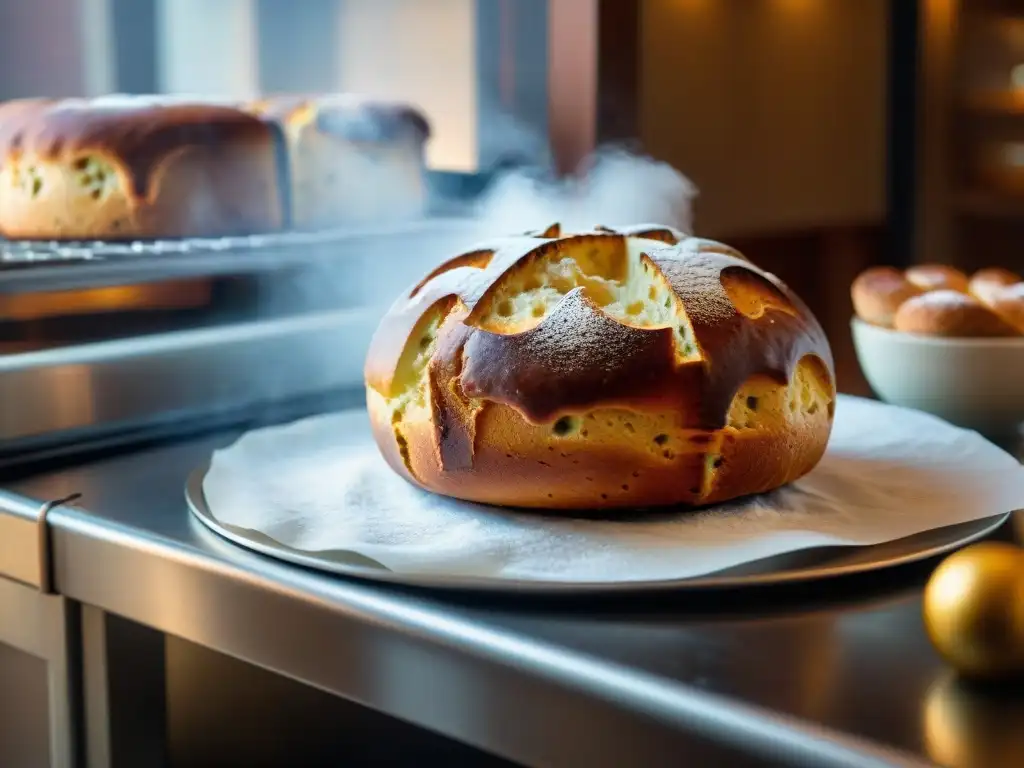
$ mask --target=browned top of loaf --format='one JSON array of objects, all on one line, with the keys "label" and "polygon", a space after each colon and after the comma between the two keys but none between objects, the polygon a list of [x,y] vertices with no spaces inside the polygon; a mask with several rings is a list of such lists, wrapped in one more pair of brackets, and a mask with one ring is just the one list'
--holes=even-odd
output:
[{"label": "browned top of loaf", "polygon": [[[692,428],[717,429],[725,425],[728,408],[740,386],[754,374],[766,374],[781,382],[789,380],[798,361],[807,354],[815,354],[832,370],[831,352],[824,331],[800,299],[775,277],[761,270],[727,246],[660,227],[634,227],[627,235],[652,240],[641,258],[666,279],[691,324],[701,359],[679,361],[670,328],[648,328],[625,325],[606,315],[581,288],[572,289],[538,325],[522,333],[500,334],[477,327],[477,309],[512,270],[533,260],[609,237],[626,248],[626,233],[607,230],[561,237],[555,227],[536,235],[505,239],[451,259],[398,299],[382,321],[371,344],[365,373],[368,385],[388,398],[406,343],[424,315],[439,305],[447,314],[439,332],[431,367],[457,372],[465,396],[508,404],[537,424],[557,417],[561,412],[598,406],[677,407]],[[460,438],[445,431],[459,420],[436,413],[442,444]]]},{"label": "browned top of loaf", "polygon": [[191,146],[215,147],[238,142],[275,141],[273,130],[259,118],[230,104],[171,97],[114,96],[94,99],[37,100],[0,107],[0,164],[28,153],[48,161],[73,163],[77,159],[93,153],[116,159],[128,171],[136,197],[146,197],[154,169],[173,152]]},{"label": "browned top of loaf", "polygon": [[274,95],[252,103],[249,108],[256,113],[285,124],[295,121],[303,122],[310,113],[319,131],[351,141],[361,143],[379,143],[395,141],[410,136],[423,140],[430,136],[430,126],[425,116],[412,106],[404,103],[375,100],[352,94],[328,95]]}]

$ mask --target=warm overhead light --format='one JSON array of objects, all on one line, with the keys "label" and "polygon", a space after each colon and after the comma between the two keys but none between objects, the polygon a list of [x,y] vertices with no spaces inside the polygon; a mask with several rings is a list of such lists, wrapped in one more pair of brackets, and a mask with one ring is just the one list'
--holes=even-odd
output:
[{"label": "warm overhead light", "polygon": [[712,0],[676,0],[675,5],[683,10],[691,11],[702,10],[708,10],[710,5],[712,4]]},{"label": "warm overhead light", "polygon": [[1020,168],[1024,167],[1024,144],[1020,143],[1009,143],[1004,146],[1003,154],[1005,163],[1016,168]]},{"label": "warm overhead light", "polygon": [[1011,84],[1014,89],[1020,89],[1024,90],[1024,64],[1018,64],[1011,69],[1010,78]]},{"label": "warm overhead light", "polygon": [[776,5],[788,10],[803,10],[812,5],[816,4],[816,0],[776,0]]}]

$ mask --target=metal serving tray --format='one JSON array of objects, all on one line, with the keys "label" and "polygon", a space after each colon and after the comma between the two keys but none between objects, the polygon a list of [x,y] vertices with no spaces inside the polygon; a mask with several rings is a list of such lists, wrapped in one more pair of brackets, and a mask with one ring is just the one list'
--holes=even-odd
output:
[{"label": "metal serving tray", "polygon": [[[281,561],[365,581],[395,584],[429,590],[542,595],[574,595],[711,590],[774,586],[831,579],[914,563],[943,554],[991,534],[1005,523],[1010,513],[931,530],[900,539],[871,546],[816,547],[772,556],[704,576],[656,581],[597,581],[583,582],[519,579],[451,574],[436,569],[417,573],[395,572],[357,553],[342,551],[313,552],[290,548],[260,531],[241,528],[221,523],[207,502],[203,489],[203,482],[209,469],[208,463],[190,474],[185,486],[185,498],[193,515],[207,528],[229,542]],[[367,450],[375,450],[371,440]]]}]

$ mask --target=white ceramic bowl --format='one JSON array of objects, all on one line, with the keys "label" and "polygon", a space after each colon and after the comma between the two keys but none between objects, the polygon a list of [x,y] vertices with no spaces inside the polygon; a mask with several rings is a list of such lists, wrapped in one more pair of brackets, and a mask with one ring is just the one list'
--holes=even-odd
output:
[{"label": "white ceramic bowl", "polygon": [[852,323],[854,345],[864,375],[877,396],[883,401],[928,412],[954,424],[975,430],[996,438],[1008,438],[1018,434],[1019,426],[1024,420],[1024,338],[940,338],[904,333],[873,326],[855,318]]}]

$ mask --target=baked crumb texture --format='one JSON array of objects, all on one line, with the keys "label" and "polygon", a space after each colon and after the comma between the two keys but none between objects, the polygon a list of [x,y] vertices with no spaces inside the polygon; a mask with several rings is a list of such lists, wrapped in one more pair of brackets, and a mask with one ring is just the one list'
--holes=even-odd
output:
[{"label": "baked crumb texture", "polygon": [[711,503],[775,488],[808,472],[822,456],[831,428],[835,399],[831,355],[823,331],[804,306],[779,280],[757,268],[728,246],[659,227],[638,227],[627,230],[564,235],[555,228],[533,237],[512,238],[452,259],[401,298],[384,319],[371,347],[367,364],[367,397],[379,446],[395,470],[429,490],[470,500],[519,506],[557,508],[612,508]]}]

